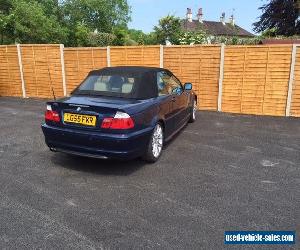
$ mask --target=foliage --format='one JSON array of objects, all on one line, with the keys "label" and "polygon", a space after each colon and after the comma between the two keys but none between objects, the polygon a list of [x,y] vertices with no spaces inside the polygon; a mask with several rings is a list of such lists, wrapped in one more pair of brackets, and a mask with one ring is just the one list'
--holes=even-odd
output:
[{"label": "foliage", "polygon": [[129,7],[127,1],[121,0],[116,0],[112,1],[106,0],[65,0],[63,7],[66,22],[69,27],[73,27],[78,21],[83,23],[92,30],[96,29],[101,32],[112,32],[113,27],[120,25],[126,25],[129,20]]},{"label": "foliage", "polygon": [[256,45],[261,43],[261,39],[260,37],[248,38],[233,37],[219,36],[217,37],[211,37],[208,39],[210,44],[220,44],[222,43],[228,45]]},{"label": "foliage", "polygon": [[198,31],[196,32],[187,32],[183,33],[179,39],[179,44],[184,45],[202,44],[207,44],[208,42],[208,37],[204,31]]},{"label": "foliage", "polygon": [[160,44],[158,40],[157,41],[157,36],[155,32],[151,32],[147,34],[143,37],[143,43],[146,45],[156,45]]},{"label": "foliage", "polygon": [[113,32],[115,36],[115,39],[113,41],[113,45],[117,46],[121,46],[125,45],[127,38],[127,34],[126,29],[125,29],[121,27],[117,27]]},{"label": "foliage", "polygon": [[12,0],[12,8],[10,14],[13,18],[12,17],[11,24],[14,29],[13,33],[7,35],[11,40],[15,40],[16,42],[31,43],[57,43],[61,41],[65,42],[66,35],[66,30],[58,21],[54,15],[47,16],[41,4],[36,1]]},{"label": "foliage", "polygon": [[300,4],[299,0],[269,0],[268,3],[263,5],[260,9],[264,13],[260,17],[258,22],[254,23],[254,30],[257,32],[273,31],[268,33],[268,35],[276,36],[277,35],[287,36],[300,35],[300,27],[299,12]]},{"label": "foliage", "polygon": [[[18,42],[25,43],[63,43],[67,46],[91,46],[101,44],[112,43],[111,40],[112,35],[108,36],[102,33],[112,33],[115,26],[121,26],[125,27],[130,19],[130,9],[126,0],[39,0],[0,0],[0,33],[1,43],[6,44]],[[97,29],[102,35],[92,35],[93,31]]]},{"label": "foliage", "polygon": [[[195,44],[218,44],[222,43],[229,44],[259,44],[262,38],[300,35],[299,1],[293,0],[268,0],[268,3],[260,8],[263,12],[258,22],[254,24],[255,30],[262,33],[261,37],[251,38],[227,37],[223,36],[217,37],[207,35],[204,31],[198,30],[191,32],[186,32],[181,29],[181,19],[172,15],[161,18],[155,27],[153,32],[145,33],[140,30],[128,29],[127,24],[130,20],[130,8],[126,0],[0,0],[0,44],[25,43],[63,43],[67,46],[101,46],[116,45],[120,46],[125,45],[151,45],[164,44],[168,41],[172,44],[192,45]],[[297,1],[299,5],[295,5]]]},{"label": "foliage", "polygon": [[74,33],[75,37],[74,44],[78,45],[79,46],[87,46],[91,45],[89,43],[88,37],[90,32],[87,26],[83,24],[79,23],[77,23],[75,27]]},{"label": "foliage", "polygon": [[181,29],[180,20],[179,18],[172,16],[167,16],[159,20],[159,25],[153,29],[156,31],[154,32],[157,39],[157,43],[165,44],[166,40],[169,40],[172,44],[177,45],[183,45],[206,44],[219,44],[223,43],[227,45],[238,45],[255,44],[259,44],[261,40],[260,37],[250,38],[241,38],[236,36],[232,37],[222,36],[213,36],[209,35],[204,31],[199,28],[194,31],[190,31],[186,32]]},{"label": "foliage", "polygon": [[179,44],[179,37],[180,39],[182,33],[181,28],[180,18],[170,15],[167,16],[159,20],[159,25],[154,27],[154,31],[156,35],[158,43],[162,44],[166,44],[166,40],[172,43],[173,44]]},{"label": "foliage", "polygon": [[153,32],[147,33],[149,34],[142,32],[144,31],[132,29],[129,29],[128,32],[128,36],[131,40],[135,42],[135,45],[152,45],[159,44],[159,42],[157,40],[156,34]]},{"label": "foliage", "polygon": [[101,32],[99,33],[89,33],[88,37],[89,45],[90,46],[98,47],[102,47],[110,45],[112,45],[116,37],[114,34]]},{"label": "foliage", "polygon": [[[135,41],[139,44],[143,44],[144,39],[143,39],[146,34],[141,30],[132,29],[128,29],[128,35],[130,38],[131,39]],[[140,41],[141,43],[138,42]]]},{"label": "foliage", "polygon": [[277,29],[275,28],[272,28],[264,30],[261,34],[261,37],[266,38],[275,37],[277,32]]}]

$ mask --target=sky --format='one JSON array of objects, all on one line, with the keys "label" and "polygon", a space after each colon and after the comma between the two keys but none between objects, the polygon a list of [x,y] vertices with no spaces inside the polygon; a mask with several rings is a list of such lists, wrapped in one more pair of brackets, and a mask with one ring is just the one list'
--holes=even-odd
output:
[{"label": "sky", "polygon": [[215,21],[219,21],[222,12],[226,12],[226,21],[233,12],[237,23],[236,24],[253,33],[252,23],[254,23],[260,15],[261,11],[257,9],[264,4],[267,0],[251,0],[249,1],[241,0],[168,0],[128,0],[129,5],[131,6],[132,15],[132,20],[129,24],[129,28],[132,28],[142,30],[147,33],[152,31],[153,27],[157,24],[159,19],[169,14],[184,18],[186,13],[186,8],[192,8],[194,18],[196,19],[197,10],[201,7],[203,8],[204,20]]}]

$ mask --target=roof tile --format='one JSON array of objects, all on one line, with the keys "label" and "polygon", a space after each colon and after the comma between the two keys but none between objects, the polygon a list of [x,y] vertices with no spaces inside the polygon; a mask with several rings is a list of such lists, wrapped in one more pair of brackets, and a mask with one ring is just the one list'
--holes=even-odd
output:
[{"label": "roof tile", "polygon": [[191,22],[186,21],[188,20],[182,20],[182,26],[184,30],[190,31],[194,31],[198,29],[202,29],[206,31],[208,34],[216,36],[222,36],[220,35],[227,36],[231,36],[250,37],[254,37],[254,35],[246,30],[237,25],[234,25],[234,26],[229,23],[225,23],[225,26],[222,22],[210,21],[203,21],[201,24],[198,20],[194,20]]}]

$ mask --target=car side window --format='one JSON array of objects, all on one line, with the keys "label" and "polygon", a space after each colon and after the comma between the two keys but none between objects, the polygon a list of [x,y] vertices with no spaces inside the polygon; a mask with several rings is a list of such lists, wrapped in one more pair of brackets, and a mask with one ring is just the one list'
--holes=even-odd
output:
[{"label": "car side window", "polygon": [[181,94],[183,91],[183,89],[181,84],[179,80],[178,80],[173,74],[170,79],[170,83],[172,91],[172,93],[179,94]]},{"label": "car side window", "polygon": [[165,71],[161,71],[157,73],[157,80],[158,92],[159,96],[173,94],[182,92],[182,87],[179,81],[172,75]]}]

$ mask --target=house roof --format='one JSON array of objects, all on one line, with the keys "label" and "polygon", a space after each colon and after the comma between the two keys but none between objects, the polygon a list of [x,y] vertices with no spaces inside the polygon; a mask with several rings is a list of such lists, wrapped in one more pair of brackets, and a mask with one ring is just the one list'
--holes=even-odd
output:
[{"label": "house roof", "polygon": [[210,21],[203,21],[202,23],[197,20],[192,20],[192,22],[188,22],[190,21],[186,20],[182,20],[182,28],[185,30],[190,31],[194,31],[198,29],[200,29],[205,30],[208,34],[216,36],[231,36],[250,37],[254,37],[254,35],[246,30],[237,25],[233,25],[229,23],[225,23],[225,26],[222,22]]}]

